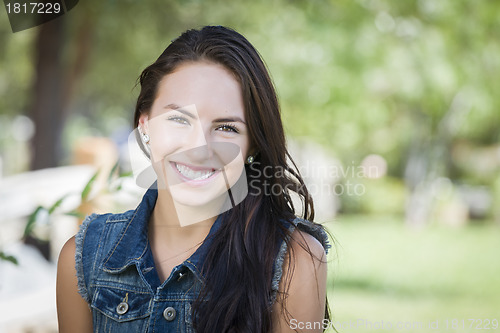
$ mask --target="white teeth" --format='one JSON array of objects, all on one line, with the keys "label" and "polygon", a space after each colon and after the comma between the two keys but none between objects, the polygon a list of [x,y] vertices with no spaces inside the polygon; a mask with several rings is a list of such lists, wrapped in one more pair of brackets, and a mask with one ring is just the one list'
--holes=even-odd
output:
[{"label": "white teeth", "polygon": [[187,178],[194,180],[201,180],[206,179],[213,175],[216,171],[196,171],[184,165],[182,165],[175,163],[175,165],[177,169],[181,174]]}]

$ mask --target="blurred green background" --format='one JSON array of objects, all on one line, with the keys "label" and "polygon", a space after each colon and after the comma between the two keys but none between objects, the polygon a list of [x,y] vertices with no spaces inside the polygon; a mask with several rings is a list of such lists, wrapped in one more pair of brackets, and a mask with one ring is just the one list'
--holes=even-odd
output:
[{"label": "blurred green background", "polygon": [[[331,181],[345,190],[350,183],[358,186],[358,193],[338,192],[330,201],[334,213],[321,218],[336,239],[337,251],[332,251],[329,290],[332,313],[340,331],[373,331],[364,321],[352,326],[345,324],[353,320],[423,323],[439,320],[439,331],[475,332],[486,325],[484,319],[500,319],[500,97],[500,1],[433,0],[405,1],[364,0],[254,1],[84,0],[61,18],[41,26],[13,34],[5,11],[0,11],[0,172],[4,179],[27,171],[73,164],[75,144],[83,137],[109,137],[120,148],[132,128],[132,117],[138,90],[134,83],[142,70],[156,59],[170,41],[185,30],[211,24],[231,26],[246,36],[263,55],[279,93],[286,133],[297,142],[312,142],[337,165],[330,170],[341,172]],[[386,331],[430,332],[434,330],[416,325],[399,328],[382,328]],[[375,166],[376,174],[346,172]],[[482,320],[470,328],[469,318]],[[460,323],[452,327],[452,319],[458,319]]]}]

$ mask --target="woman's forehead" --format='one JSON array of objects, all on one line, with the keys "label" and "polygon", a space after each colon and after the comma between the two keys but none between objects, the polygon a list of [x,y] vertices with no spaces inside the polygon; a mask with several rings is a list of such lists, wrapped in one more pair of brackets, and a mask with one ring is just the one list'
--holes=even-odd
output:
[{"label": "woman's forehead", "polygon": [[180,109],[189,105],[195,105],[198,111],[201,112],[218,110],[219,112],[234,113],[239,113],[243,116],[244,104],[240,84],[230,72],[222,66],[217,64],[202,62],[196,62],[194,63],[188,63],[180,66],[173,72],[165,76],[159,83],[155,102],[153,108],[159,110],[170,106],[169,109]]}]

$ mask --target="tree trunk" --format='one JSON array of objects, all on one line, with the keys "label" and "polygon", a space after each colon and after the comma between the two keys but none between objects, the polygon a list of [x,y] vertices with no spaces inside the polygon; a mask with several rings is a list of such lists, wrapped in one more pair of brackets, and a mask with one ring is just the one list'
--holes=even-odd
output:
[{"label": "tree trunk", "polygon": [[31,166],[32,170],[58,166],[61,155],[61,138],[64,120],[64,73],[61,59],[64,37],[64,18],[60,17],[44,24],[38,27],[38,34],[36,38],[35,53],[36,68],[33,90],[33,98],[30,112],[35,125],[35,134],[32,142],[33,156]]}]

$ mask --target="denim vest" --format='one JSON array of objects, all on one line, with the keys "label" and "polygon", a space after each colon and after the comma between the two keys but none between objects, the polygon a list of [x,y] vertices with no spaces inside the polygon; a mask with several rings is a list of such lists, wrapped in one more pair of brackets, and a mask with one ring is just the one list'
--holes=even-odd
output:
[{"label": "denim vest", "polygon": [[[203,279],[200,270],[212,241],[211,237],[220,226],[222,218],[218,217],[212,226],[207,237],[194,254],[173,269],[166,281],[160,281],[155,265],[147,234],[149,218],[157,200],[157,190],[151,189],[147,191],[137,209],[118,214],[91,215],[86,218],[76,236],[76,252],[75,257],[79,292],[89,305],[92,311],[94,332],[195,332],[191,321],[191,305],[201,290]],[[315,236],[323,245],[326,251],[329,247],[327,235],[319,226],[302,219],[295,219],[291,228],[297,227]],[[286,250],[286,242],[280,244],[275,263],[272,284],[272,304],[278,290],[282,274],[282,266]]]}]

